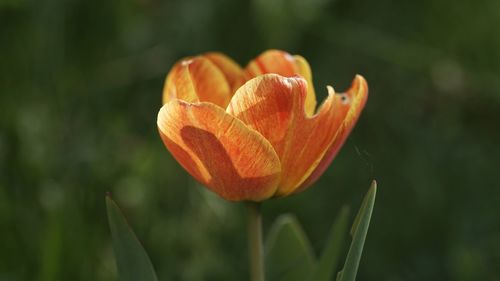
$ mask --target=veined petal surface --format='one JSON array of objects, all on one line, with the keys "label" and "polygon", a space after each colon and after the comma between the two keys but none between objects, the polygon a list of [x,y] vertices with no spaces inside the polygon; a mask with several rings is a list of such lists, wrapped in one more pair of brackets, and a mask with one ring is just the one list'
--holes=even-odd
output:
[{"label": "veined petal surface", "polygon": [[325,171],[337,154],[352,130],[356,123],[366,103],[368,96],[368,86],[366,80],[360,75],[356,75],[353,81],[350,89],[346,92],[341,94],[342,100],[341,110],[342,112],[339,117],[343,119],[340,127],[335,138],[320,163],[309,177],[295,192],[299,192],[306,188],[315,182]]},{"label": "veined petal surface", "polygon": [[312,78],[312,73],[309,64],[302,56],[296,55],[293,56],[286,52],[279,50],[269,50],[264,52],[248,64],[246,68],[247,78],[250,79],[262,74],[271,73],[279,74],[280,76],[291,77],[298,75],[303,77],[307,82],[307,89],[308,87],[305,103],[305,110],[307,115],[310,116],[314,114],[317,104]]},{"label": "veined petal surface", "polygon": [[[191,58],[187,58],[176,63],[168,75],[164,86],[163,97],[163,104],[175,99],[180,99],[189,102],[209,102],[225,108],[233,95],[233,91],[225,73],[213,62],[209,59],[201,56]],[[222,60],[219,58],[218,62]]]},{"label": "veined petal surface", "polygon": [[[204,57],[208,59],[219,68],[219,69],[224,75],[231,89],[231,96],[235,93],[238,88],[246,82],[246,78],[245,73],[241,66],[233,60],[227,56],[221,53],[217,52],[210,52],[203,55]],[[223,106],[224,108],[227,104]]]},{"label": "veined petal surface", "polygon": [[225,199],[235,201],[248,200],[259,201],[272,197],[279,182],[281,167],[279,159],[271,144],[259,133],[248,127],[239,120],[225,112],[222,108],[210,103],[189,103],[179,100],[172,100],[164,105],[159,112],[157,123],[161,137],[166,146],[176,159],[192,176]]},{"label": "veined petal surface", "polygon": [[240,88],[233,97],[226,111],[241,120],[250,127],[258,131],[271,143],[280,159],[282,169],[280,182],[276,196],[285,196],[291,193],[305,181],[318,165],[333,141],[345,115],[342,104],[342,96],[336,95],[331,90],[328,97],[321,106],[316,114],[310,117],[305,114],[305,103],[307,92],[306,82],[303,78],[297,77],[288,78],[274,74],[266,74],[255,78],[249,81]]}]

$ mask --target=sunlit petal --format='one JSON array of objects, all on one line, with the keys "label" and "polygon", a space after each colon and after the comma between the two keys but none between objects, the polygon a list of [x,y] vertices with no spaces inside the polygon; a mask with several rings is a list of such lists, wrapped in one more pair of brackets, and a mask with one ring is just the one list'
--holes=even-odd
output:
[{"label": "sunlit petal", "polygon": [[239,87],[245,82],[245,74],[243,69],[233,60],[227,56],[221,53],[215,52],[211,52],[203,55],[204,57],[208,59],[213,63],[221,70],[229,84],[231,89],[231,93],[234,94]]},{"label": "sunlit petal", "polygon": [[345,93],[340,94],[342,101],[340,108],[341,114],[340,112],[337,118],[342,118],[342,123],[338,130],[334,140],[319,164],[305,182],[303,182],[296,192],[298,192],[306,188],[316,181],[325,171],[335,157],[349,135],[356,123],[366,103],[368,95],[368,86],[366,80],[360,75],[356,75],[355,79],[353,80],[351,88]]},{"label": "sunlit petal", "polygon": [[225,108],[233,94],[232,88],[223,71],[217,67],[217,65],[210,60],[201,56],[184,59],[176,64],[167,76],[163,93],[163,102],[164,104],[174,99],[179,99],[190,102],[210,102]]},{"label": "sunlit petal", "polygon": [[233,97],[226,111],[239,119],[262,134],[273,146],[280,159],[282,167],[281,181],[276,196],[282,196],[292,193],[301,183],[307,179],[317,166],[332,143],[345,115],[343,111],[342,96],[336,95],[331,91],[328,97],[314,116],[308,117],[305,113],[305,103],[307,92],[306,82],[303,78],[297,77],[288,78],[274,74],[268,74],[252,79],[240,88]]},{"label": "sunlit petal", "polygon": [[286,52],[279,50],[268,50],[260,55],[249,63],[246,68],[247,75],[248,79],[255,77],[262,74],[271,73],[279,74],[280,76],[291,77],[298,75],[306,79],[308,88],[305,104],[305,110],[307,115],[310,116],[314,114],[316,106],[316,98],[312,78],[312,73],[308,62],[301,56],[297,55],[293,56]]},{"label": "sunlit petal", "polygon": [[271,144],[259,133],[248,127],[239,120],[228,114],[222,108],[210,103],[197,103],[193,104],[178,100],[172,100],[163,106],[158,115],[158,126],[162,140],[178,162],[195,178],[225,199],[238,201],[243,200],[261,201],[273,195],[279,182],[281,167],[279,159]]}]

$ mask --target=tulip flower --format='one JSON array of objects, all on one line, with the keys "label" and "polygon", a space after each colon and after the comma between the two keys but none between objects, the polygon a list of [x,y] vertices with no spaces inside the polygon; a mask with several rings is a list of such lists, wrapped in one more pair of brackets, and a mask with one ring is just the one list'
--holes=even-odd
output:
[{"label": "tulip flower", "polygon": [[274,197],[288,196],[304,190],[317,180],[333,160],[354,126],[367,100],[368,86],[363,76],[356,75],[350,88],[345,93],[336,93],[331,86],[327,86],[328,96],[318,108],[309,65],[303,57],[291,55],[280,50],[268,50],[250,62],[246,68],[241,67],[231,59],[220,53],[210,53],[184,59],[175,64],[167,76],[163,93],[163,106],[159,112],[157,122],[161,138],[172,155],[188,173],[205,186],[225,199],[233,201],[253,201],[258,202]]}]

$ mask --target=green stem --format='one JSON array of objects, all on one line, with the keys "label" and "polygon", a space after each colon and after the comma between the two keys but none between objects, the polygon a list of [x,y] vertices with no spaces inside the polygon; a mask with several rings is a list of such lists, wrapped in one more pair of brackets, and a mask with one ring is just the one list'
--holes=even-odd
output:
[{"label": "green stem", "polygon": [[264,274],[263,247],[262,238],[262,217],[260,208],[261,204],[256,202],[247,202],[248,212],[249,216],[248,225],[249,250],[250,266],[251,281],[265,281]]}]

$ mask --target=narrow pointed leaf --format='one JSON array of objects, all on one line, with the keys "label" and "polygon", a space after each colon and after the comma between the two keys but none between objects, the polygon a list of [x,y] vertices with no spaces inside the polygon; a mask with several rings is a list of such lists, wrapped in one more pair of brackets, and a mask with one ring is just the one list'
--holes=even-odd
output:
[{"label": "narrow pointed leaf", "polygon": [[340,281],[342,277],[343,270],[339,271],[337,274],[336,281]]},{"label": "narrow pointed leaf", "polygon": [[343,207],[334,222],[331,229],[330,234],[327,241],[328,241],[320,259],[319,260],[318,265],[314,273],[311,278],[308,279],[311,281],[328,281],[332,280],[332,278],[338,265],[340,255],[342,252],[343,247],[343,242],[345,238],[348,231],[348,224],[349,210],[347,207]]},{"label": "narrow pointed leaf", "polygon": [[275,222],[266,241],[265,250],[265,263],[267,280],[272,281],[303,281],[309,279],[315,270],[316,263],[310,243],[297,220],[293,215],[282,215]]},{"label": "narrow pointed leaf", "polygon": [[369,190],[364,199],[351,231],[353,237],[343,270],[337,275],[337,281],[354,281],[356,278],[358,268],[361,257],[373,210],[376,194],[377,186],[376,181],[373,181]]},{"label": "narrow pointed leaf", "polygon": [[118,281],[158,281],[155,271],[149,258],[141,244],[131,229],[116,203],[107,195],[106,200],[108,218],[112,237],[112,243],[115,254],[116,263],[118,271]]},{"label": "narrow pointed leaf", "polygon": [[350,235],[353,236],[354,236],[354,234],[357,229],[361,219],[364,214],[364,211],[368,202],[368,196],[374,184],[376,188],[376,182],[372,182],[372,186],[370,186],[370,188],[368,192],[363,199],[361,206],[359,210],[351,227],[350,231]]}]

